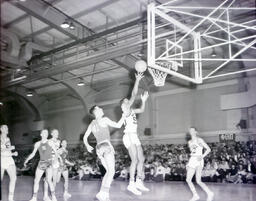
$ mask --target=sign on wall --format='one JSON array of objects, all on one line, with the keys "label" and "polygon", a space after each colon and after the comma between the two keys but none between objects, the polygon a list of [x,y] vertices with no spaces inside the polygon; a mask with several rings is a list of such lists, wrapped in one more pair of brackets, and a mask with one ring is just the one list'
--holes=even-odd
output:
[{"label": "sign on wall", "polygon": [[230,133],[226,134],[220,134],[219,137],[219,141],[222,142],[235,141],[236,135],[233,133]]}]

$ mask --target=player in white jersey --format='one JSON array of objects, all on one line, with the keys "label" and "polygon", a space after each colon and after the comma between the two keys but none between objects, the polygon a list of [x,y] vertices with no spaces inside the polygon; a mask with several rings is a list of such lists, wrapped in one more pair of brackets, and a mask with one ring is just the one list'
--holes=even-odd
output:
[{"label": "player in white jersey", "polygon": [[[142,104],[140,108],[132,109],[131,107],[136,97],[138,90],[139,82],[143,77],[143,73],[140,73],[136,74],[136,79],[130,100],[126,98],[122,100],[121,105],[122,110],[125,115],[126,115],[125,120],[125,127],[123,139],[124,146],[128,149],[128,152],[131,159],[130,172],[130,179],[129,184],[127,188],[128,190],[136,195],[142,195],[141,191],[149,191],[149,189],[145,187],[142,181],[143,175],[143,170],[144,160],[145,160],[141,144],[137,134],[137,121],[136,114],[144,112],[145,107],[145,103],[148,97],[148,92],[144,92],[144,93],[145,94],[141,95]],[[137,168],[137,174],[136,183],[135,180],[135,174]]]},{"label": "player in white jersey", "polygon": [[10,139],[7,137],[8,133],[8,126],[6,125],[1,125],[0,129],[1,131],[1,182],[3,179],[3,177],[6,170],[8,174],[10,179],[9,186],[9,188],[8,201],[13,201],[15,187],[16,181],[16,168],[15,163],[12,157],[12,156],[16,156],[19,154],[16,152],[12,152],[15,148],[15,147],[11,145]]},{"label": "player in white jersey", "polygon": [[[57,155],[58,151],[58,150],[60,147],[60,140],[58,139],[59,135],[59,131],[57,129],[53,129],[51,132],[51,136],[52,136],[49,140],[49,141],[54,147],[56,151],[57,152],[52,151],[52,176],[54,188],[56,187],[57,180],[59,168],[60,166],[60,156]],[[49,197],[48,196],[48,183],[45,179],[44,182],[44,201],[50,201]]]},{"label": "player in white jersey", "polygon": [[[191,134],[191,139],[188,143],[191,153],[189,161],[187,165],[187,174],[186,181],[190,189],[193,194],[193,196],[190,200],[190,201],[194,201],[199,200],[199,196],[197,193],[193,183],[192,184],[192,179],[195,173],[196,175],[196,181],[199,186],[207,193],[207,201],[212,201],[214,195],[212,191],[201,181],[201,178],[202,170],[204,166],[204,157],[209,154],[211,150],[209,146],[205,143],[203,139],[197,137],[197,130],[193,127],[191,127],[189,131],[190,136]],[[203,149],[207,149],[206,150],[203,154]]]}]

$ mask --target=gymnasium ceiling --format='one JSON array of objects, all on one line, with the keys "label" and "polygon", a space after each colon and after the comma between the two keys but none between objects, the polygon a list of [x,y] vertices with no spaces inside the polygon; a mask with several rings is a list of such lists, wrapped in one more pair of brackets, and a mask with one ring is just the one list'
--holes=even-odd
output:
[{"label": "gymnasium ceiling", "polygon": [[[19,41],[20,53],[14,52],[10,55],[2,56],[1,69],[1,77],[4,87],[21,86],[41,94],[66,88],[61,81],[72,80],[78,82],[82,81],[91,86],[97,83],[103,83],[110,80],[121,79],[129,76],[133,69],[134,62],[141,58],[146,59],[146,44],[137,42],[146,38],[146,10],[148,2],[153,2],[146,0],[39,0],[1,0],[1,24],[2,30],[5,30],[6,35],[13,34]],[[179,0],[173,5],[182,6],[200,6],[217,7],[223,0]],[[236,6],[255,7],[255,0],[242,0],[237,2]],[[1,52],[8,51],[8,39],[1,37]],[[61,28],[60,24],[65,21],[74,25],[74,30]],[[255,14],[248,11],[242,14],[249,19],[255,18]],[[168,2],[170,0],[155,0],[156,5]],[[31,56],[29,50],[32,47],[33,50]],[[197,13],[205,12],[198,10]],[[20,80],[24,75],[26,78]]]}]

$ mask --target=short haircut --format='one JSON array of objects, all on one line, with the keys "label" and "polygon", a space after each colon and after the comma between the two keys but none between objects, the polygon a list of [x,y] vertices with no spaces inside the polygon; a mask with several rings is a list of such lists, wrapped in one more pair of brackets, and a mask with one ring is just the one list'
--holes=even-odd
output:
[{"label": "short haircut", "polygon": [[98,105],[94,105],[89,111],[90,114],[94,116],[94,111],[97,106]]},{"label": "short haircut", "polygon": [[195,129],[193,130],[198,131],[196,127],[192,126],[189,128],[192,129],[190,128]]}]

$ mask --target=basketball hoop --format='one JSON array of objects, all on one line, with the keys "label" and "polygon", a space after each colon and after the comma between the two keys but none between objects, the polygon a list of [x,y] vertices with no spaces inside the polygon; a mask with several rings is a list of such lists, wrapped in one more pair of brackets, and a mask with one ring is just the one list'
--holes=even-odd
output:
[{"label": "basketball hoop", "polygon": [[[154,85],[160,87],[160,86],[164,86],[166,77],[167,75],[167,73],[154,68],[148,67],[148,69],[150,73],[153,78],[154,82]],[[161,67],[169,69],[173,69],[174,66],[173,66],[175,62],[170,63],[160,62],[156,62],[157,65]]]}]

